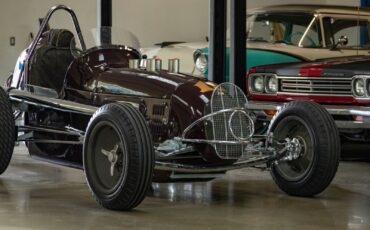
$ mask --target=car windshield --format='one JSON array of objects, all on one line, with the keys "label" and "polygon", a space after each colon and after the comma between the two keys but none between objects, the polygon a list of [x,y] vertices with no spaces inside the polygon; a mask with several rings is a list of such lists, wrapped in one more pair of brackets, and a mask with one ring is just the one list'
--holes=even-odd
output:
[{"label": "car windshield", "polygon": [[77,57],[83,54],[92,49],[97,48],[117,46],[126,46],[133,49],[139,50],[140,44],[138,38],[131,32],[120,28],[104,27],[94,28],[86,31],[82,31],[82,33],[86,48],[85,49],[79,40],[77,35],[75,35],[71,42],[71,48],[73,56]]},{"label": "car windshield", "polygon": [[255,14],[249,14],[247,18],[247,37],[248,41],[271,43],[283,43],[296,46],[316,48],[322,46],[320,39],[319,24],[313,14],[293,13],[257,13]]}]

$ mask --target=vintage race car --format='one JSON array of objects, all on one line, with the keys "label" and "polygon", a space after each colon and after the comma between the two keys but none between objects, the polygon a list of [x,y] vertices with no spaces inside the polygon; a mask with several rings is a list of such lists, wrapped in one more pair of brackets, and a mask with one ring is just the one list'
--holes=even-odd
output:
[{"label": "vintage race car", "polygon": [[[96,200],[104,207],[115,210],[130,210],[141,203],[153,181],[157,182],[211,180],[230,170],[251,166],[263,166],[270,169],[273,179],[282,190],[291,195],[302,196],[313,196],[320,193],[328,186],[335,175],[339,160],[339,135],[332,117],[319,104],[307,101],[288,103],[278,112],[264,134],[257,134],[257,116],[261,111],[247,109],[248,102],[244,93],[236,86],[228,83],[217,85],[209,81],[178,73],[178,60],[170,60],[170,71],[162,70],[159,60],[144,59],[131,42],[117,43],[112,28],[101,28],[93,31],[95,41],[90,47],[88,36],[81,32],[76,16],[70,8],[60,5],[50,10],[32,44],[20,57],[14,76],[9,79],[7,89],[0,88],[0,155],[0,173],[5,171],[12,156],[15,141],[25,142],[31,156],[51,162],[84,170],[88,184]],[[45,29],[51,16],[58,10],[67,11],[74,21],[75,34],[65,29]]]},{"label": "vintage race car", "polygon": [[[251,67],[270,64],[307,61],[311,61],[323,58],[360,55],[368,55],[369,50],[370,14],[370,10],[366,9],[359,9],[355,7],[308,5],[282,5],[280,6],[272,6],[254,10],[247,13],[247,46],[246,55],[247,59],[246,68],[247,72]],[[173,44],[162,48],[144,49],[143,52],[148,54],[149,57],[156,57],[165,59],[172,58],[180,58],[182,62],[181,71],[187,73],[207,76],[208,72],[208,45],[205,41],[204,43],[187,43]],[[226,51],[227,69],[228,74],[228,62],[230,53],[228,47]]]},{"label": "vintage race car", "polygon": [[324,59],[314,62],[310,62],[261,66],[252,68],[248,77],[247,76],[249,101],[248,108],[261,110],[263,111],[260,115],[260,121],[265,120],[270,120],[279,109],[287,102],[301,100],[309,100],[322,104],[325,108],[332,116],[335,121],[340,133],[342,143],[349,143],[353,145],[370,143],[370,56],[361,56],[359,57],[333,58]]}]

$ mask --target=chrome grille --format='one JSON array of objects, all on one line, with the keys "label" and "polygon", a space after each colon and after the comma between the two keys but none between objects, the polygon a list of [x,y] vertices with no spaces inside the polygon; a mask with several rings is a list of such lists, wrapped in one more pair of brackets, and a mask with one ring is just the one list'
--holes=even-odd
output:
[{"label": "chrome grille", "polygon": [[351,84],[352,78],[332,78],[328,77],[322,78],[315,77],[303,78],[287,77],[285,78],[279,78],[280,84],[280,92],[297,93],[303,93],[317,95],[352,95],[352,88]]},{"label": "chrome grille", "polygon": [[[240,139],[248,139],[254,134],[254,123],[248,114],[240,112],[233,112],[232,109],[244,109],[248,102],[245,95],[241,89],[235,85],[230,83],[222,83],[213,92],[210,102],[210,112],[215,113],[231,109],[230,111],[218,114],[211,117],[211,126],[206,127],[206,135],[209,140],[218,141],[237,141]],[[239,159],[242,155],[246,154],[245,151],[247,146],[243,144],[215,144],[213,145],[217,155],[222,159]]]}]

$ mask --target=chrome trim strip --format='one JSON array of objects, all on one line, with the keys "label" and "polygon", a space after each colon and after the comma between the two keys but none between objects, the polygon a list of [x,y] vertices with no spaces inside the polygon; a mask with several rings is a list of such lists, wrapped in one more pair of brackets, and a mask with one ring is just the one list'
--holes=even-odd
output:
[{"label": "chrome trim strip", "polygon": [[342,121],[336,120],[335,122],[338,128],[341,129],[370,129],[370,122],[351,121]]},{"label": "chrome trim strip", "polygon": [[[288,92],[278,92],[277,96],[278,95],[294,95],[301,96],[299,95],[304,96],[318,96],[335,97],[349,97],[353,98],[353,95],[351,94],[321,94],[320,93],[316,94],[304,93]],[[257,95],[268,95],[266,94],[254,94]]]},{"label": "chrome trim strip", "polygon": [[314,79],[319,80],[323,79],[323,80],[327,79],[338,80],[352,80],[352,77],[332,77],[328,76],[322,77],[308,77],[292,76],[277,76],[278,79],[297,79],[310,80]]},{"label": "chrome trim strip", "polygon": [[217,178],[221,178],[225,176],[225,173],[221,172],[222,173],[211,173],[193,174],[182,174],[184,173],[179,174],[175,174],[175,172],[173,172],[170,176],[171,179],[205,179],[212,178],[216,179]]},{"label": "chrome trim strip", "polygon": [[[335,120],[336,124],[338,128],[349,129],[370,129],[370,107],[359,106],[343,105],[322,105],[331,115],[352,115],[363,116],[369,118],[362,121],[351,121]],[[255,101],[250,101],[246,107],[251,110],[279,110],[286,103],[277,102]]]},{"label": "chrome trim strip", "polygon": [[79,145],[83,144],[83,141],[69,141],[53,140],[46,140],[30,139],[18,139],[17,141],[31,142],[35,143],[39,143],[56,144],[62,144],[75,145]]},{"label": "chrome trim strip", "polygon": [[98,108],[93,106],[86,105],[70,101],[60,99],[50,98],[42,96],[38,96],[26,91],[16,90],[18,89],[14,89],[9,91],[9,96],[11,100],[19,102],[25,102],[25,103],[46,108],[49,108],[65,112],[70,112],[88,115],[93,115]]},{"label": "chrome trim strip", "polygon": [[271,156],[264,156],[259,158],[242,161],[237,162],[231,165],[227,166],[212,167],[206,166],[200,166],[181,164],[172,163],[166,162],[156,161],[155,169],[157,170],[170,171],[186,173],[206,173],[223,172],[231,170],[234,170],[242,168],[249,167],[265,163],[271,161],[275,159],[275,157]]},{"label": "chrome trim strip", "polygon": [[[70,127],[66,127],[66,129],[65,130],[57,129],[42,127],[34,126],[35,127],[29,126],[18,126],[18,132],[27,132],[27,133],[20,135],[17,136],[17,141],[31,142],[40,143],[44,143],[65,144],[73,144],[78,145],[83,144],[84,138],[84,132],[77,130],[74,129]],[[75,141],[69,140],[56,140],[58,139],[53,140],[35,139],[33,137],[33,133],[31,132],[43,132],[48,133],[61,134],[69,136],[77,136],[75,137],[79,139]]]},{"label": "chrome trim strip", "polygon": [[316,15],[315,15],[308,26],[307,27],[299,42],[297,46],[299,47],[303,47],[302,42],[303,44],[304,38],[305,40],[307,35],[310,31],[312,26],[312,24],[313,26],[316,21],[317,20]]}]

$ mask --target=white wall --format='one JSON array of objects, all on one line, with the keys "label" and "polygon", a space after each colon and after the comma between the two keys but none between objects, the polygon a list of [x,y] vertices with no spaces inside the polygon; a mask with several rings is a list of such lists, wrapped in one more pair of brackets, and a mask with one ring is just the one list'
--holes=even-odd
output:
[{"label": "white wall", "polygon": [[151,46],[155,43],[165,41],[199,41],[205,39],[208,29],[208,10],[209,4],[208,0],[113,0],[113,26],[119,25],[128,30],[133,32],[138,36],[143,47]]},{"label": "white wall", "polygon": [[[140,40],[142,46],[150,46],[157,42],[168,41],[202,41],[207,34],[208,28],[208,12],[209,0],[113,0],[113,22],[114,26],[119,26],[136,34]],[[97,7],[97,0],[0,0],[0,83],[2,86],[5,79],[13,68],[16,60],[20,52],[27,47],[30,41],[29,34],[32,31],[35,36],[38,26],[38,17],[44,17],[48,9],[52,6],[58,4],[65,4],[71,6],[75,11],[79,19],[82,28],[90,28],[95,27],[97,19],[96,15]],[[360,0],[251,0],[247,0],[248,7],[252,8],[275,4],[299,3],[304,4],[320,4],[358,5]],[[65,17],[56,17],[56,23],[62,27],[68,22],[64,21]],[[16,36],[16,46],[9,46],[9,40],[11,36]]]},{"label": "white wall", "polygon": [[[143,46],[151,46],[155,43],[169,40],[174,41],[196,41],[203,40],[207,34],[208,28],[208,0],[113,0],[113,22],[114,26],[119,26],[136,34]],[[75,11],[79,19],[82,28],[91,28],[96,26],[97,4],[97,0],[11,0],[13,1],[0,0],[0,84],[2,85],[5,79],[13,68],[16,60],[20,52],[27,47],[30,41],[29,34],[31,31],[35,35],[37,32],[39,17],[44,17],[48,9],[52,6],[58,4],[65,4],[72,7]],[[9,40],[11,36],[16,36],[16,46],[9,46]],[[63,17],[56,17],[56,24],[61,25],[65,24]]]},{"label": "white wall", "polygon": [[[59,4],[65,4],[71,6],[75,11],[79,18],[81,24],[84,26],[94,27],[96,23],[96,0],[90,0],[79,1],[73,0],[11,0],[13,1],[0,0],[0,85],[2,85],[6,78],[13,69],[17,58],[21,51],[29,45],[30,41],[29,35],[31,31],[35,36],[38,29],[38,18],[44,17],[49,9],[53,6]],[[55,23],[61,26],[66,23],[59,14]],[[16,46],[9,46],[9,40],[11,36],[16,36]],[[93,4],[83,4],[87,2],[92,3]]]}]

